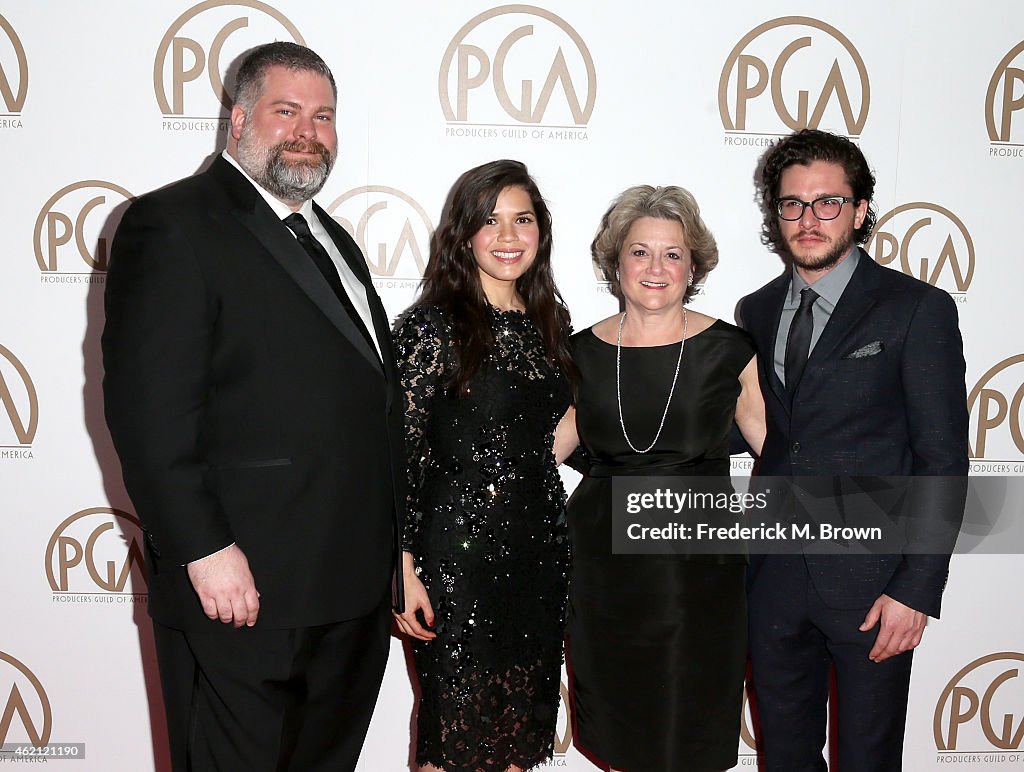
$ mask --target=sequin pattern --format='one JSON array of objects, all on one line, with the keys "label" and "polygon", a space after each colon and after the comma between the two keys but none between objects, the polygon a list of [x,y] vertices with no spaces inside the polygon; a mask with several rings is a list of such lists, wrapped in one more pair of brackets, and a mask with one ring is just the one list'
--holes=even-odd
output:
[{"label": "sequin pattern", "polygon": [[471,383],[469,395],[457,399],[444,388],[444,364],[451,345],[451,330],[443,315],[435,309],[414,308],[396,330],[396,347],[407,404],[406,433],[411,493],[403,548],[412,553],[435,610],[437,639],[412,645],[421,689],[417,737],[417,763],[431,763],[446,770],[505,770],[511,763],[527,769],[551,757],[558,706],[567,589],[568,551],[564,514],[564,492],[551,452],[554,428],[569,403],[569,385],[544,357],[541,338],[525,313],[489,311],[496,344]]}]

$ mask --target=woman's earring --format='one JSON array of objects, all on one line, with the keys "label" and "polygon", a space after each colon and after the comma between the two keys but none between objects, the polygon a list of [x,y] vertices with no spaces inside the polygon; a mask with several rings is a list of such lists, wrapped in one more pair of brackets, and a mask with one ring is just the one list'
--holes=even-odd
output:
[{"label": "woman's earring", "polygon": [[689,275],[688,273],[687,287],[692,286],[693,282],[693,275],[691,272]]}]

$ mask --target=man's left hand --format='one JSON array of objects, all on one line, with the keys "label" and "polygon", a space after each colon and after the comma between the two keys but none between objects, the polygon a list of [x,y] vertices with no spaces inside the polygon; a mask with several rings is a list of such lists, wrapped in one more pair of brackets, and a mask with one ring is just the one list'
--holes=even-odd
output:
[{"label": "man's left hand", "polygon": [[246,556],[237,544],[232,544],[222,550],[187,564],[186,570],[207,617],[238,628],[244,625],[250,627],[255,625],[259,614],[260,600]]},{"label": "man's left hand", "polygon": [[866,632],[880,623],[880,627],[873,647],[868,656],[871,661],[879,663],[891,657],[913,649],[920,644],[927,621],[927,615],[911,608],[883,593],[873,604],[859,630]]}]

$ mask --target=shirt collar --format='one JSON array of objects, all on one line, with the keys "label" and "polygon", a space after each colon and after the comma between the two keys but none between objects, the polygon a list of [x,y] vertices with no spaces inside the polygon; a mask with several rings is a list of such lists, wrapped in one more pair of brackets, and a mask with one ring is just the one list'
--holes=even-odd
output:
[{"label": "shirt collar", "polygon": [[[254,180],[238,162],[234,157],[224,150],[221,156],[240,172],[258,191],[278,218],[282,220],[295,212],[288,205],[278,199]],[[319,220],[313,215],[312,200],[305,200],[298,211],[306,220],[312,230],[319,225]]]},{"label": "shirt collar", "polygon": [[[850,280],[858,264],[860,257],[860,251],[855,245],[844,259],[815,282],[813,286],[815,293],[834,307],[838,302]],[[804,279],[795,269],[791,269],[791,282],[787,302],[787,306],[795,307],[799,305],[801,291],[810,285]]]}]

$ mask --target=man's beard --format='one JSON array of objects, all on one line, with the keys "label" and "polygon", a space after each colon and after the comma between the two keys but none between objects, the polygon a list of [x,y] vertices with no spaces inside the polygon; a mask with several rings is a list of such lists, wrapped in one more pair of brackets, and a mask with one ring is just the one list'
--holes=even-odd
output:
[{"label": "man's beard", "polygon": [[[305,201],[314,197],[323,187],[334,164],[335,156],[321,143],[315,140],[282,142],[272,147],[263,144],[246,124],[237,143],[238,160],[243,169],[260,185],[276,197],[284,201]],[[317,153],[320,161],[314,160],[289,162],[284,157],[285,151]]]},{"label": "man's beard", "polygon": [[[854,242],[854,232],[852,228],[848,233],[844,234],[842,238],[833,242],[831,249],[821,256],[807,256],[797,255],[794,249],[789,250],[792,262],[798,267],[808,271],[826,271],[834,267],[852,249]],[[809,231],[814,235],[825,239],[824,234],[816,231]],[[791,241],[795,240],[806,233],[794,235]]]}]

